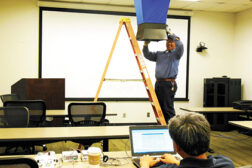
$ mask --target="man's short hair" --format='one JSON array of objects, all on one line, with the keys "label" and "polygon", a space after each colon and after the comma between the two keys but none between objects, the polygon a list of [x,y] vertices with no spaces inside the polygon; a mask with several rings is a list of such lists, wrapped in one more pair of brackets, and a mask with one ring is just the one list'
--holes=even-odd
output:
[{"label": "man's short hair", "polygon": [[208,151],[210,140],[210,126],[208,122],[205,117],[201,114],[190,112],[191,113],[186,113],[181,115],[177,115],[170,119],[168,125],[170,134],[172,138],[181,149],[186,153],[192,156],[197,156],[204,153]]}]

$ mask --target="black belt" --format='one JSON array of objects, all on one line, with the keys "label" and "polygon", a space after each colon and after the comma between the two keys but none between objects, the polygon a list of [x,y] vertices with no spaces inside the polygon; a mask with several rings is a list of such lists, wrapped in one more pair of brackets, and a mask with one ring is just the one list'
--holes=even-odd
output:
[{"label": "black belt", "polygon": [[166,81],[175,82],[176,80],[177,79],[170,78],[166,78],[164,79],[157,79],[156,78],[157,82]]}]

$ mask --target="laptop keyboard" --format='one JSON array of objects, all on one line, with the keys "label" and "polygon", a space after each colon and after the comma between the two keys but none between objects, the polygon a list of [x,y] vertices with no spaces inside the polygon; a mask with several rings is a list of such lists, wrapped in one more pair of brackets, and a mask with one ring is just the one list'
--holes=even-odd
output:
[{"label": "laptop keyboard", "polygon": [[[140,168],[140,157],[136,158],[132,158],[132,161],[135,166],[139,168]],[[173,154],[173,157],[174,155],[177,160],[182,160],[183,158],[177,154]],[[165,163],[159,162],[157,164],[152,167],[158,167],[163,164]],[[161,156],[156,156],[157,158]],[[153,157],[155,157],[154,155]]]}]

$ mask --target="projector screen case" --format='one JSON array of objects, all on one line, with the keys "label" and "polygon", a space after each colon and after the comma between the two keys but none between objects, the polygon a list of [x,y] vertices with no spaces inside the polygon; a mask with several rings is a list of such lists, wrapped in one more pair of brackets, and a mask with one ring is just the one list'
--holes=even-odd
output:
[{"label": "projector screen case", "polygon": [[136,34],[137,40],[144,41],[148,40],[150,41],[154,41],[167,40],[166,24],[162,24],[148,23],[145,23],[138,25],[137,36]]}]

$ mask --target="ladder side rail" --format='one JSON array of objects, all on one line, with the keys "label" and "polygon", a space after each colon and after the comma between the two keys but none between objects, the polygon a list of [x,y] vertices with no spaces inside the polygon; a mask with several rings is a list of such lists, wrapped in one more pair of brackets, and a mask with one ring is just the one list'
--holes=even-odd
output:
[{"label": "ladder side rail", "polygon": [[[150,77],[145,64],[137,41],[132,27],[129,21],[124,24],[125,25],[133,50],[136,56],[136,58],[140,71],[146,87],[148,87],[148,89],[146,88],[147,93],[152,104],[153,102],[152,107],[154,111],[157,121],[162,125],[166,125],[166,121],[165,120],[159,103],[151,81],[150,78]],[[144,73],[145,72],[147,73]]]},{"label": "ladder side rail", "polygon": [[120,22],[119,26],[115,39],[113,43],[113,45],[110,52],[109,57],[106,64],[105,69],[102,76],[98,89],[96,95],[94,99],[94,102],[97,102],[98,98],[103,82],[105,78],[106,73],[110,62],[115,48],[120,32],[123,24],[123,22]]}]

